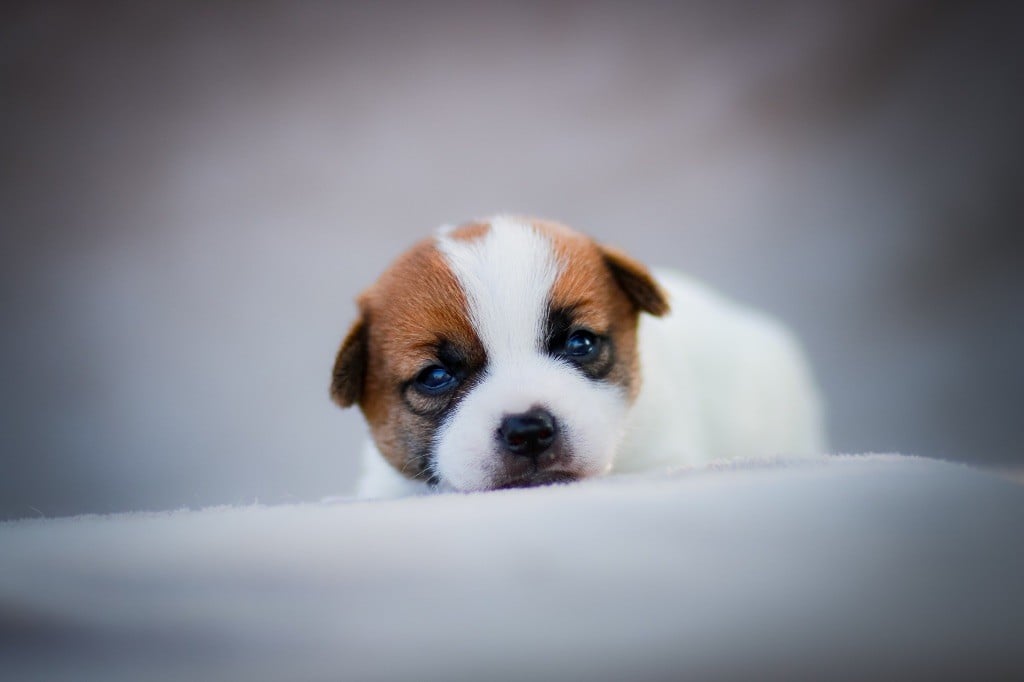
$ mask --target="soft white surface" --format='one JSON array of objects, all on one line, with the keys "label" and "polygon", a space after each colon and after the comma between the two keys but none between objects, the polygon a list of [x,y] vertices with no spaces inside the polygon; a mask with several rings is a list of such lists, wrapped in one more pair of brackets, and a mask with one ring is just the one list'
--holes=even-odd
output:
[{"label": "soft white surface", "polygon": [[23,521],[0,524],[0,668],[5,679],[454,680],[515,679],[599,680],[758,677],[972,677],[1024,671],[1022,647],[1024,486],[960,465],[898,456],[864,456],[785,463],[735,463],[710,470],[623,476],[559,487],[371,502],[347,502]]}]

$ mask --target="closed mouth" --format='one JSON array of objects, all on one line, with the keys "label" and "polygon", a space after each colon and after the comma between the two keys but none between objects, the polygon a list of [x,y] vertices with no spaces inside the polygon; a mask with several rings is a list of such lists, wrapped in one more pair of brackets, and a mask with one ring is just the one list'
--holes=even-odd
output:
[{"label": "closed mouth", "polygon": [[579,477],[573,473],[562,471],[545,471],[503,482],[495,486],[494,490],[517,488],[525,488],[568,483],[576,481]]}]

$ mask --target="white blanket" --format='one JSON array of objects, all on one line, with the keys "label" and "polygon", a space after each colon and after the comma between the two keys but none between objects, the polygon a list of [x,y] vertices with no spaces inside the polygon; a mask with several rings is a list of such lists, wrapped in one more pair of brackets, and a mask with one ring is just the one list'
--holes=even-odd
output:
[{"label": "white blanket", "polygon": [[740,463],[709,470],[626,476],[558,487],[372,502],[341,501],[273,507],[258,506],[0,523],[0,678],[14,680],[615,680],[815,677],[973,679],[1024,672],[1024,486],[960,465],[900,456],[858,456],[796,462]]}]

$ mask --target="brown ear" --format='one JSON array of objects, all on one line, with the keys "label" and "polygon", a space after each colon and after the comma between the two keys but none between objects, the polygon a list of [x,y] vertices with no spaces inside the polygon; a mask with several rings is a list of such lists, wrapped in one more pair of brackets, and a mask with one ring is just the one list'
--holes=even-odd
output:
[{"label": "brown ear", "polygon": [[345,409],[355,404],[361,399],[368,360],[367,322],[365,316],[361,316],[353,325],[341,345],[334,364],[330,392],[332,400]]},{"label": "brown ear", "polygon": [[601,250],[606,264],[620,287],[639,309],[655,316],[661,316],[669,312],[670,308],[666,295],[646,267],[617,249],[601,245]]}]

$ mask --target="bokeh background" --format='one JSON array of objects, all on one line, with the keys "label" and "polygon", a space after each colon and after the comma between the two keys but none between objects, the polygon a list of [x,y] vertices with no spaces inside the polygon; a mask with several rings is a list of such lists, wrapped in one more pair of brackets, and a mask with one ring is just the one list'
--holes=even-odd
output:
[{"label": "bokeh background", "polygon": [[3,251],[0,278],[0,518],[313,499],[350,490],[364,431],[357,411],[341,412],[326,398],[332,356],[354,313],[353,298],[405,247],[441,224],[508,210],[560,219],[651,263],[684,268],[737,298],[773,312],[799,331],[818,371],[836,452],[899,451],[1005,469],[1021,468],[1024,400],[1024,238],[1024,65],[1020,13],[1014,3],[856,2],[185,3],[169,2],[7,2],[0,11],[0,221]]}]

